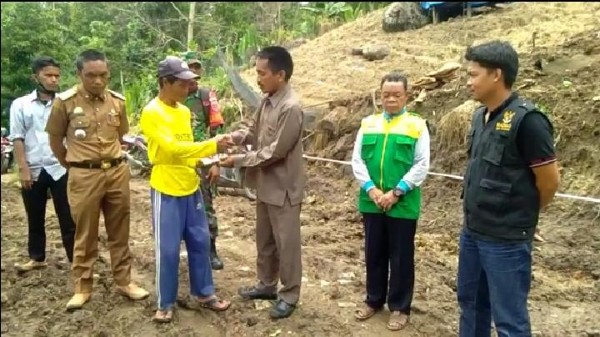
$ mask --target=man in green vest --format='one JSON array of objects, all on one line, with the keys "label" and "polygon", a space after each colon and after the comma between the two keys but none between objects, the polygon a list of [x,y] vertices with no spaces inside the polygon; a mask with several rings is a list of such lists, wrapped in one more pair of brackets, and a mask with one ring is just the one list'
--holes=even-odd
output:
[{"label": "man in green vest", "polygon": [[390,330],[401,330],[408,324],[414,287],[414,240],[417,222],[420,214],[421,192],[419,187],[423,182],[428,172],[430,160],[430,140],[426,121],[417,114],[406,111],[407,93],[407,78],[397,72],[392,72],[382,78],[381,85],[381,99],[384,111],[364,118],[357,135],[352,158],[353,172],[360,185],[358,208],[362,214],[365,228],[365,251],[367,276],[365,305],[356,311],[355,318],[362,321],[371,317],[387,303],[391,313],[387,326]]},{"label": "man in green vest", "polygon": [[[206,140],[222,132],[223,126],[223,120],[217,108],[213,106],[218,103],[215,96],[210,90],[203,88],[199,88],[197,82],[193,82],[194,85],[190,88],[185,104],[192,111],[192,130],[195,142]],[[209,167],[204,167],[198,171],[202,180],[200,185],[205,205],[205,211],[208,220],[211,237],[210,256],[212,269],[217,270],[223,269],[224,266],[216,251],[216,238],[218,235],[218,223],[216,214],[213,204],[213,187],[219,177],[220,171],[218,164],[215,164]],[[187,60],[188,67],[197,75],[201,76],[202,72],[202,66],[199,60],[191,58]],[[215,122],[215,114],[217,118]]]}]

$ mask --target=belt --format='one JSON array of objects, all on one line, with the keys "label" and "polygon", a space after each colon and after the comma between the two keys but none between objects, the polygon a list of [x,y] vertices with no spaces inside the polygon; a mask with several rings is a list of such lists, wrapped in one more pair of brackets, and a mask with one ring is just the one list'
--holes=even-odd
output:
[{"label": "belt", "polygon": [[118,158],[116,159],[105,160],[95,161],[73,162],[68,163],[72,167],[87,169],[101,169],[106,170],[116,166],[123,162],[124,158]]}]

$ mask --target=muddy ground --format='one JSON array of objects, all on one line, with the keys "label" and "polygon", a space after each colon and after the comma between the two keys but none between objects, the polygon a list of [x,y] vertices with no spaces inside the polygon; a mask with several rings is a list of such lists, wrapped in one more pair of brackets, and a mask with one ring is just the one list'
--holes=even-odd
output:
[{"label": "muddy ground", "polygon": [[[237,288],[255,281],[254,203],[240,196],[222,195],[216,201],[221,229],[218,246],[226,268],[214,274],[219,295],[234,298],[233,306],[228,312],[219,314],[178,307],[175,321],[169,325],[156,325],[150,321],[155,308],[154,257],[151,234],[149,189],[146,181],[138,179],[131,182],[132,196],[131,244],[134,257],[134,280],[152,292],[150,299],[134,303],[114,293],[104,231],[101,230],[100,257],[95,270],[97,276],[92,300],[80,312],[66,313],[65,305],[71,294],[70,274],[60,242],[57,220],[52,208],[48,206],[48,268],[21,274],[16,271],[14,263],[26,261],[27,233],[25,215],[15,183],[2,183],[2,321],[2,336],[332,336],[456,336],[458,312],[455,296],[455,279],[457,263],[457,238],[461,221],[458,183],[432,178],[425,185],[424,212],[418,229],[416,262],[417,274],[412,325],[400,333],[390,333],[385,328],[386,314],[380,314],[364,324],[355,322],[352,313],[363,298],[365,280],[362,227],[354,206],[355,186],[351,178],[341,172],[339,166],[329,165],[310,169],[309,195],[302,213],[302,230],[304,277],[300,307],[290,319],[273,322],[268,316],[268,301],[241,302],[235,296]],[[600,316],[600,230],[597,211],[592,206],[560,200],[541,219],[548,243],[536,245],[533,287],[529,303],[534,330],[538,336],[598,336]],[[183,304],[188,293],[187,261],[184,255],[180,268],[180,295]]]}]

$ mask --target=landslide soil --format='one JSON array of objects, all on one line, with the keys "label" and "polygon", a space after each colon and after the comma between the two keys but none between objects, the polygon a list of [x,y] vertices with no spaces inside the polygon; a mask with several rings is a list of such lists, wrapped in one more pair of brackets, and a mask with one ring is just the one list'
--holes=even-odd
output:
[{"label": "landslide soil", "polygon": [[[424,185],[423,215],[418,227],[416,259],[416,284],[411,325],[399,334],[385,330],[386,314],[382,312],[367,322],[354,322],[353,311],[363,298],[365,282],[363,230],[355,205],[357,187],[347,169],[339,165],[309,162],[308,194],[302,213],[302,235],[304,272],[301,302],[295,314],[287,320],[273,321],[268,318],[269,302],[241,302],[236,296],[237,288],[255,281],[254,203],[240,196],[224,193],[215,200],[220,224],[219,251],[226,269],[214,273],[218,294],[233,299],[233,308],[224,313],[191,310],[185,305],[188,292],[187,261],[183,248],[180,269],[180,302],[172,325],[156,325],[150,321],[155,309],[154,254],[151,232],[148,179],[131,179],[131,247],[134,258],[133,279],[153,293],[148,300],[133,303],[114,293],[105,233],[101,228],[93,298],[82,311],[67,313],[64,308],[71,294],[72,283],[61,245],[57,220],[51,205],[47,211],[48,268],[19,274],[13,265],[27,259],[27,231],[26,218],[17,184],[13,174],[2,175],[1,211],[2,225],[1,294],[2,298],[1,331],[3,336],[338,336],[456,336],[458,313],[455,293],[458,235],[462,221],[459,181],[431,176]],[[411,76],[421,76],[450,60],[459,60],[466,45],[475,40],[503,37],[513,42],[520,51],[522,69],[517,86],[529,83],[519,91],[544,106],[553,120],[563,179],[561,192],[600,197],[600,108],[599,104],[600,44],[599,4],[519,4],[469,19],[459,19],[415,31],[388,35],[380,31],[380,12],[339,28],[294,50],[296,62],[295,86],[309,102],[334,98],[347,100],[348,112],[360,117],[371,112],[368,91],[376,86],[380,75],[393,68],[403,69]],[[529,305],[535,336],[597,336],[600,332],[600,208],[596,204],[558,198],[541,217],[540,225],[548,242],[535,244],[533,280]],[[461,175],[465,157],[460,134],[455,143],[440,142],[451,130],[440,120],[467,99],[464,76],[431,92],[419,109],[430,123],[432,131],[432,171]],[[341,51],[372,41],[386,41],[393,46],[393,53],[380,63],[363,61]],[[336,135],[320,150],[307,140],[308,152],[346,159],[355,130]],[[531,51],[527,45],[533,31],[538,31],[538,47]],[[315,83],[319,81],[354,90],[356,95]],[[532,67],[536,59],[543,59],[543,72],[537,71]]]}]

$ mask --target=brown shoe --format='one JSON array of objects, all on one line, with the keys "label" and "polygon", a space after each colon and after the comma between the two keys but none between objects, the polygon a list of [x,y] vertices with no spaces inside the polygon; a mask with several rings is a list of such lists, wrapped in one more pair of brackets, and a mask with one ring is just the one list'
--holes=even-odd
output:
[{"label": "brown shoe", "polygon": [[30,260],[30,261],[24,264],[15,264],[15,267],[20,271],[31,271],[31,270],[43,268],[47,266],[47,262],[40,262],[32,260]]},{"label": "brown shoe", "polygon": [[388,329],[392,331],[398,331],[404,329],[408,324],[410,320],[409,316],[401,312],[397,311],[392,311],[390,314],[389,320],[387,326]]},{"label": "brown shoe", "polygon": [[118,293],[131,299],[132,300],[142,300],[148,297],[149,296],[149,292],[144,289],[139,287],[133,283],[131,283],[127,286],[121,287],[117,286],[117,291]]},{"label": "brown shoe", "polygon": [[91,293],[76,293],[69,301],[66,306],[67,310],[71,311],[72,310],[77,310],[82,308],[84,304],[88,302],[91,296]]}]

